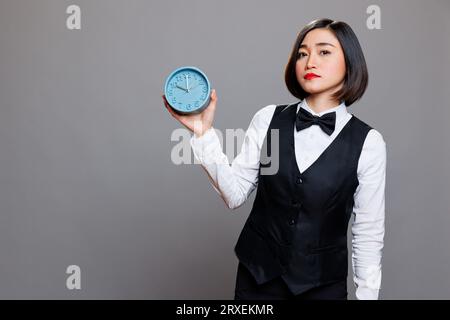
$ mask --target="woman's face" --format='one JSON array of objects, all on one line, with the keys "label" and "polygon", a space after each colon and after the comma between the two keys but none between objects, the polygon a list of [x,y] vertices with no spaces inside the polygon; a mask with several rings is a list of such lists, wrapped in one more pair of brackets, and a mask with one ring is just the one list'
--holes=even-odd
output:
[{"label": "woman's face", "polygon": [[322,28],[318,28],[307,33],[303,40],[299,49],[298,58],[296,64],[296,77],[303,90],[310,94],[333,93],[341,88],[343,84],[346,70],[344,53],[338,40],[335,36],[332,31]]}]

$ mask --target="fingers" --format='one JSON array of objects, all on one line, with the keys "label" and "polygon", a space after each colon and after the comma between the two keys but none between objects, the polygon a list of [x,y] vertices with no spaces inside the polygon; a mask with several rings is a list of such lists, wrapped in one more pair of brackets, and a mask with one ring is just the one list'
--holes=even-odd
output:
[{"label": "fingers", "polygon": [[[217,97],[216,90],[212,88],[211,92],[209,105],[207,109],[214,110],[216,107]],[[179,119],[180,117],[180,115],[175,112],[170,106],[165,96],[166,95],[162,95],[163,100],[166,108],[169,112],[174,118]]]},{"label": "fingers", "polygon": [[166,108],[169,112],[174,118],[178,118],[178,114],[175,113],[168,103],[166,99],[165,95],[162,95],[162,96],[164,103],[164,104]]}]

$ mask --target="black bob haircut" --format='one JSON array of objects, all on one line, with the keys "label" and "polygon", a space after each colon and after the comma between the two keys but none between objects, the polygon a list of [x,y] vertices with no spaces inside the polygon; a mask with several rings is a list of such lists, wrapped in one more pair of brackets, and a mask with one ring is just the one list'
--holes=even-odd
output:
[{"label": "black bob haircut", "polygon": [[324,28],[332,31],[340,43],[345,57],[346,71],[342,88],[332,96],[339,101],[344,101],[347,107],[362,97],[368,85],[368,73],[364,55],[358,40],[355,34],[349,25],[344,22],[324,18],[315,20],[307,24],[299,33],[293,47],[287,64],[285,70],[285,81],[287,88],[291,94],[301,100],[307,97],[309,94],[303,90],[296,77],[295,69],[298,56],[298,51],[307,33],[314,29],[320,28]]}]

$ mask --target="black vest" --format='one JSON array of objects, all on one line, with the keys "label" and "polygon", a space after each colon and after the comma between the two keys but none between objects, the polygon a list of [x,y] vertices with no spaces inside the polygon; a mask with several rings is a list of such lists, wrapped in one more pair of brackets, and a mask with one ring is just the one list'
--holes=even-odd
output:
[{"label": "black vest", "polygon": [[277,106],[266,134],[261,154],[261,159],[268,155],[263,153],[266,146],[269,153],[271,149],[271,129],[279,129],[279,170],[273,175],[261,174],[261,168],[272,165],[260,162],[257,191],[251,212],[242,230],[234,249],[239,261],[247,267],[259,285],[280,275],[295,295],[317,286],[334,281],[346,280],[348,267],[347,236],[348,223],[353,211],[354,200],[353,196],[358,184],[357,172],[358,162],[365,139],[371,127],[353,115],[331,143],[313,164],[302,173],[298,169],[294,147],[294,135],[297,104]]}]

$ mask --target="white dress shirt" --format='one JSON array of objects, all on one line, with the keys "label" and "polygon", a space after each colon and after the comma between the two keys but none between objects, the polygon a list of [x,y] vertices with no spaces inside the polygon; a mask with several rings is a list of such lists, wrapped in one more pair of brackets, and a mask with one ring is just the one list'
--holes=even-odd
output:
[{"label": "white dress shirt", "polygon": [[[382,136],[376,129],[371,129],[365,139],[358,163],[357,174],[359,184],[354,195],[354,200],[352,230],[352,259],[353,281],[356,288],[356,299],[378,299],[379,291],[381,284],[381,266],[382,250],[384,242],[385,198],[386,145]],[[195,156],[208,175],[211,184],[230,209],[235,209],[241,206],[257,186],[260,155],[260,151],[275,109],[277,105],[269,105],[260,109],[254,116],[246,132],[240,152],[230,164],[227,157],[222,151],[221,143],[213,127],[209,128],[200,138],[193,134],[190,143]],[[313,111],[304,99],[297,105],[297,113],[300,107],[318,116],[335,111],[336,115],[335,131],[329,137],[317,124],[296,132],[294,121],[295,155],[301,174],[314,163],[323,151],[329,146],[353,115],[348,112],[344,102],[337,106],[319,113]]]}]

